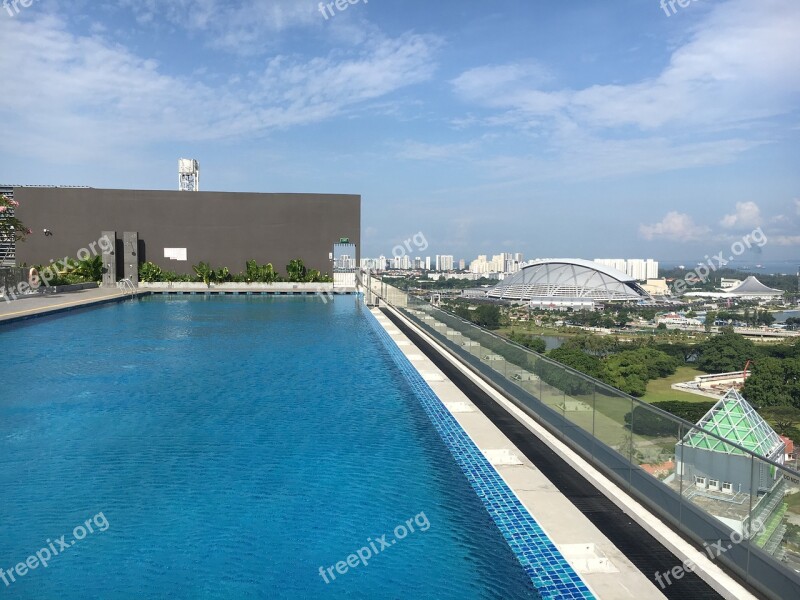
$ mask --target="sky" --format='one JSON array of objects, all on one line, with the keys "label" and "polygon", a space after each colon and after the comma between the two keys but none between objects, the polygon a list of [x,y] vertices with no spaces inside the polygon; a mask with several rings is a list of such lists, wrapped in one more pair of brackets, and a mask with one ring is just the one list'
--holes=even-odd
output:
[{"label": "sky", "polygon": [[0,183],[176,190],[178,157],[198,159],[203,191],[351,193],[362,195],[362,256],[391,255],[392,248],[422,232],[428,247],[411,255],[453,254],[458,259],[510,251],[535,257],[698,259],[724,252],[760,227],[768,243],[750,248],[739,261],[800,260],[800,0],[693,0],[683,7],[654,0],[508,0],[478,1],[359,0],[327,6],[304,0],[26,0],[27,8],[7,0],[0,8]]}]

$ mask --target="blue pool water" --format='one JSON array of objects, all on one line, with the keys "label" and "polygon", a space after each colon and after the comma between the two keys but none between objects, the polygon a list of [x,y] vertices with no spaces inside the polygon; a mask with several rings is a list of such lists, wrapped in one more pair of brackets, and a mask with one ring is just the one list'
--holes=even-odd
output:
[{"label": "blue pool water", "polygon": [[[0,402],[0,570],[11,570],[16,580],[6,586],[0,578],[0,598],[63,599],[206,598],[537,598],[532,583],[452,457],[354,298],[342,296],[327,304],[320,299],[200,297],[149,298],[0,329],[4,363]],[[13,568],[62,536],[71,541],[86,536],[22,577]],[[334,567],[362,548],[380,548],[383,534],[389,546],[342,576]],[[319,567],[331,568],[337,579],[326,584]],[[397,525],[416,529],[400,541]]]}]

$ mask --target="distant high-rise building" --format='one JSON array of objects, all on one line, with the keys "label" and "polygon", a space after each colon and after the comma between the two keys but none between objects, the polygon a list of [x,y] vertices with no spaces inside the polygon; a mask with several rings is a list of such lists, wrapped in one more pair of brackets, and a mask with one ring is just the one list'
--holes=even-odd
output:
[{"label": "distant high-rise building", "polygon": [[490,273],[497,273],[503,270],[503,259],[502,255],[497,255],[493,257],[491,261],[487,259],[487,255],[479,255],[476,260],[470,263],[470,271],[477,274],[486,275]]},{"label": "distant high-rise building", "polygon": [[644,281],[647,279],[646,272],[646,262],[641,259],[629,259],[627,262],[627,268],[625,272],[630,276],[639,281]]},{"label": "distant high-rise building", "polygon": [[412,264],[411,260],[408,255],[402,255],[394,258],[394,263],[393,268],[399,270],[410,270]]},{"label": "distant high-rise building", "polygon": [[460,259],[459,262],[459,270],[463,271],[466,270],[466,263],[465,259]]},{"label": "distant high-rise building", "polygon": [[454,266],[454,257],[451,255],[436,255],[436,271],[440,272],[447,271],[452,271]]},{"label": "distant high-rise building", "polygon": [[430,256],[427,256],[425,259],[425,269],[429,271],[431,270],[432,261]]},{"label": "distant high-rise building", "polygon": [[335,269],[348,270],[352,270],[356,268],[356,260],[355,258],[345,254],[341,254],[334,262]]},{"label": "distant high-rise building", "polygon": [[654,279],[658,279],[659,275],[659,263],[652,259],[647,259],[646,264],[646,279],[649,280]]},{"label": "distant high-rise building", "polygon": [[658,278],[659,266],[658,262],[652,259],[642,260],[644,259],[594,259],[594,262],[620,271],[639,281],[645,281]]}]

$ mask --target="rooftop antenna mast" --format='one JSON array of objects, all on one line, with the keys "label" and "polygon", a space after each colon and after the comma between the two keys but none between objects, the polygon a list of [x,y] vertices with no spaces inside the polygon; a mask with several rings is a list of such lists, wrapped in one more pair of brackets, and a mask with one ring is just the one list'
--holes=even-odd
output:
[{"label": "rooftop antenna mast", "polygon": [[179,159],[179,191],[184,191],[195,192],[199,191],[199,164],[197,160],[191,159]]}]

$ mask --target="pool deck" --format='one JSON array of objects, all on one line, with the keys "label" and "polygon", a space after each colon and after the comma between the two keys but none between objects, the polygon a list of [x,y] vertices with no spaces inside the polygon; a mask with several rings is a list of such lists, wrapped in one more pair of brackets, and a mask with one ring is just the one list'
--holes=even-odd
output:
[{"label": "pool deck", "polygon": [[[489,460],[502,478],[598,598],[612,600],[667,598],[568,498],[567,499],[463,392],[451,381],[396,327],[378,309],[373,309],[373,314],[415,368],[476,445]],[[664,536],[673,536],[672,545],[679,549],[678,554],[688,556],[697,564],[709,570],[718,584],[713,586],[723,597],[743,600],[756,598],[699,552],[695,550],[631,499],[631,509],[646,513],[653,519],[653,528],[661,528]],[[613,487],[604,477],[529,417],[483,383],[478,383],[486,392],[513,414],[535,435],[550,445],[558,447],[558,453],[596,485],[600,482]],[[681,565],[681,560],[676,557],[675,566]]]},{"label": "pool deck", "polygon": [[[96,288],[83,290],[44,295],[34,295],[25,297],[12,301],[0,301],[0,324],[7,322],[14,322],[66,311],[89,307],[95,305],[131,298],[131,292],[124,293],[116,288]],[[145,293],[141,291],[138,295]]]}]

